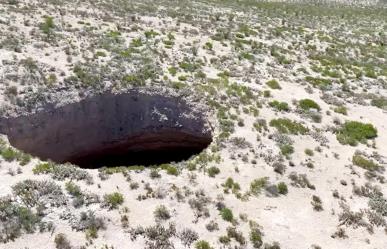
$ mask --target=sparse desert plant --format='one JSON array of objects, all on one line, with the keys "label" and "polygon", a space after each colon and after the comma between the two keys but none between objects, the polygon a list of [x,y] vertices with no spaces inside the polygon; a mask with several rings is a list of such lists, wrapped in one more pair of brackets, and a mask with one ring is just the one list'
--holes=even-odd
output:
[{"label": "sparse desert plant", "polygon": [[74,196],[73,202],[73,206],[75,207],[79,207],[83,205],[84,203],[84,198],[85,198],[79,186],[72,182],[67,182],[65,185],[66,190],[73,198]]},{"label": "sparse desert plant", "polygon": [[289,156],[289,155],[294,153],[294,147],[290,144],[282,144],[280,145],[279,145],[281,153],[285,156]]},{"label": "sparse desert plant", "polygon": [[174,166],[170,164],[163,164],[159,166],[159,167],[167,172],[167,174],[177,176],[179,175],[179,171],[176,166]]},{"label": "sparse desert plant", "polygon": [[231,240],[228,236],[224,235],[219,237],[219,241],[221,244],[228,245],[231,241]]},{"label": "sparse desert plant", "polygon": [[314,210],[317,211],[322,211],[323,209],[322,202],[320,198],[318,196],[314,195],[312,197],[312,201],[311,203],[313,207]]},{"label": "sparse desert plant", "polygon": [[61,233],[60,233],[56,235],[54,240],[56,248],[57,249],[70,249],[72,248],[70,243],[67,238],[65,234]]},{"label": "sparse desert plant", "polygon": [[285,102],[280,102],[276,100],[269,102],[269,106],[274,108],[279,111],[283,111],[288,112],[290,110],[289,105]]},{"label": "sparse desert plant", "polygon": [[352,158],[352,162],[353,164],[366,170],[373,171],[380,169],[380,166],[376,163],[371,160],[370,160],[366,158],[360,154],[357,154],[355,153]]},{"label": "sparse desert plant", "polygon": [[314,101],[310,99],[304,99],[300,100],[298,104],[301,109],[305,111],[310,111],[308,110],[314,109],[318,111],[322,110],[321,109],[319,105]]},{"label": "sparse desert plant", "polygon": [[20,237],[23,231],[27,233],[31,233],[35,232],[39,224],[41,219],[38,215],[34,213],[32,209],[27,208],[20,205],[11,200],[11,198],[7,197],[2,197],[0,200],[0,218],[1,222],[0,229],[0,243],[6,243],[11,240],[15,240],[16,238]]},{"label": "sparse desert plant", "polygon": [[133,189],[138,189],[139,187],[139,183],[135,182],[131,182],[129,186],[130,186],[130,189],[135,190]]},{"label": "sparse desert plant", "polygon": [[371,100],[371,105],[383,109],[387,108],[387,98],[385,97],[377,97],[379,98],[375,98]]},{"label": "sparse desert plant", "polygon": [[198,240],[195,244],[195,249],[213,249],[207,241],[201,240],[199,242]]},{"label": "sparse desert plant", "polygon": [[155,219],[159,221],[167,220],[171,218],[171,216],[170,212],[167,208],[166,206],[162,205],[158,206],[157,206],[154,212]]},{"label": "sparse desert plant", "polygon": [[105,194],[104,197],[104,206],[106,206],[110,209],[114,209],[118,208],[119,205],[123,204],[124,200],[124,198],[122,194],[118,192],[116,192],[109,194]]},{"label": "sparse desert plant", "polygon": [[178,236],[184,245],[187,247],[191,246],[192,243],[198,240],[199,236],[198,233],[190,229],[184,229],[184,230],[180,232]]},{"label": "sparse desert plant", "polygon": [[201,217],[209,217],[210,215],[209,210],[207,206],[211,199],[209,197],[203,196],[198,196],[195,198],[193,198],[188,201],[189,205],[190,205],[191,209],[193,209],[196,219],[200,218]]},{"label": "sparse desert plant", "polygon": [[11,148],[6,148],[8,149],[3,150],[1,155],[4,159],[5,160],[9,162],[13,162],[12,161],[16,160],[17,156],[17,152]]},{"label": "sparse desert plant", "polygon": [[280,118],[278,119],[274,119],[270,121],[269,125],[276,128],[280,133],[291,134],[297,135],[300,134],[302,135],[307,133],[308,131],[308,129],[302,125],[302,124],[292,120],[284,118]]},{"label": "sparse desert plant", "polygon": [[98,236],[98,231],[106,228],[105,225],[104,219],[96,216],[93,212],[89,211],[87,212],[82,212],[81,211],[79,220],[72,224],[72,228],[78,231],[84,231],[87,240],[91,240],[97,238]]},{"label": "sparse desert plant", "polygon": [[344,106],[339,106],[335,108],[334,107],[334,112],[339,113],[345,115],[347,115],[347,108]]},{"label": "sparse desert plant", "polygon": [[52,31],[55,27],[54,21],[53,17],[47,16],[44,18],[44,22],[41,24],[40,28],[44,34],[48,35],[52,34]]},{"label": "sparse desert plant", "polygon": [[220,169],[218,167],[214,166],[213,166],[209,168],[208,168],[207,172],[210,177],[214,177],[218,174],[220,173]]},{"label": "sparse desert plant", "polygon": [[315,155],[314,154],[313,150],[306,148],[308,149],[304,149],[306,150],[304,151],[306,155],[311,156]]},{"label": "sparse desert plant", "polygon": [[377,213],[383,216],[387,216],[387,199],[380,195],[373,195],[369,200],[368,205],[369,203],[370,208],[376,212]]},{"label": "sparse desert plant", "polygon": [[31,207],[46,205],[54,206],[58,207],[67,203],[67,199],[64,195],[60,186],[52,181],[25,180],[20,182],[19,182],[12,186],[13,193],[20,198],[20,199],[26,206]]},{"label": "sparse desert plant", "polygon": [[241,245],[245,245],[246,243],[246,239],[243,234],[243,233],[239,231],[234,227],[227,227],[226,232],[227,230],[227,236],[234,239]]},{"label": "sparse desert plant", "polygon": [[348,234],[347,236],[345,229],[341,227],[340,228],[339,227],[335,233],[330,236],[333,238],[339,238],[343,239],[348,238]]},{"label": "sparse desert plant", "polygon": [[219,227],[218,223],[213,220],[212,220],[207,224],[206,225],[206,229],[211,232],[217,230],[219,230]]},{"label": "sparse desert plant", "polygon": [[264,245],[264,249],[281,249],[280,244],[277,242],[272,242],[274,243],[270,244],[265,243]]},{"label": "sparse desert plant", "polygon": [[157,169],[153,169],[149,172],[151,173],[149,174],[152,179],[158,178],[162,177],[161,176],[158,170]]},{"label": "sparse desert plant", "polygon": [[281,87],[277,80],[273,79],[266,82],[266,84],[272,89],[281,89]]},{"label": "sparse desert plant", "polygon": [[286,195],[288,192],[288,188],[286,184],[287,183],[281,182],[277,184],[278,192],[280,194]]},{"label": "sparse desert plant", "polygon": [[223,220],[230,222],[232,222],[234,218],[232,210],[228,208],[223,208],[220,210],[220,214]]},{"label": "sparse desert plant", "polygon": [[296,172],[292,172],[289,174],[289,178],[292,182],[291,185],[297,187],[303,188],[307,187],[311,189],[315,189],[315,186],[311,184],[309,180],[308,179],[306,174],[297,174]]},{"label": "sparse desert plant", "polygon": [[251,182],[250,187],[250,191],[253,195],[258,196],[264,189],[268,184],[268,177],[261,177],[263,178],[256,179]]},{"label": "sparse desert plant", "polygon": [[35,166],[32,171],[33,171],[34,174],[47,174],[52,172],[53,170],[54,164],[49,162],[47,163],[40,163]]},{"label": "sparse desert plant", "polygon": [[52,162],[48,162],[46,163],[40,163],[35,166],[32,170],[34,174],[50,174],[53,178],[53,179],[62,181],[67,179],[72,180],[85,180],[87,184],[91,184],[93,183],[93,179],[89,172],[71,164],[65,164],[59,165]]},{"label": "sparse desert plant", "polygon": [[262,234],[258,227],[252,227],[250,231],[250,240],[254,248],[260,248],[262,245],[263,244],[262,239]]},{"label": "sparse desert plant", "polygon": [[125,214],[121,216],[121,226],[124,228],[128,228],[129,226],[129,219],[127,215]]}]

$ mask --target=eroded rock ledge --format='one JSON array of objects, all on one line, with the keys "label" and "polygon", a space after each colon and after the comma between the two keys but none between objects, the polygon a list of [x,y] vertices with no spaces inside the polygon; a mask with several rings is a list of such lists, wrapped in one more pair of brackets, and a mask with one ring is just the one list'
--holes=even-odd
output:
[{"label": "eroded rock ledge", "polygon": [[36,112],[24,113],[16,116],[2,117],[0,121],[0,132],[7,135],[12,146],[45,160],[50,159],[59,163],[70,162],[85,167],[112,166],[138,164],[150,164],[177,161],[188,158],[206,148],[212,141],[211,129],[206,117],[206,111],[178,95],[133,89],[125,92],[115,93],[107,92],[87,97],[81,101],[58,106],[52,103],[48,104]]}]

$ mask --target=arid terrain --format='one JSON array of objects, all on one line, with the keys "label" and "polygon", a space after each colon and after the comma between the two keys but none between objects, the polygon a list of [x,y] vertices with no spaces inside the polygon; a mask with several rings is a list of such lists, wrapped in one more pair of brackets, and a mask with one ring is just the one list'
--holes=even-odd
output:
[{"label": "arid terrain", "polygon": [[387,1],[303,1],[203,0],[199,1],[141,0],[0,0],[0,249],[185,249],[253,249],[387,249]]}]

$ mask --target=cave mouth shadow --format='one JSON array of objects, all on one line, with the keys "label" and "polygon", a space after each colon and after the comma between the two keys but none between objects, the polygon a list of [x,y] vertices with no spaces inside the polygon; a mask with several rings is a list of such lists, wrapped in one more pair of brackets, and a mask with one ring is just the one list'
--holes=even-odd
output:
[{"label": "cave mouth shadow", "polygon": [[193,156],[198,154],[204,149],[197,147],[172,147],[172,148],[152,150],[147,150],[132,152],[128,152],[121,154],[97,151],[95,151],[87,155],[80,156],[76,158],[72,158],[66,161],[82,168],[89,169],[95,169],[103,167],[135,166],[148,166],[159,165],[174,162],[178,162],[187,160]]}]

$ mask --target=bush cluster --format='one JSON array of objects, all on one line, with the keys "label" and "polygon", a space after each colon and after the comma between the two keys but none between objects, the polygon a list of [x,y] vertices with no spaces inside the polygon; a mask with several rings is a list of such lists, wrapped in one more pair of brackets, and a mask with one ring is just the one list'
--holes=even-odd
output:
[{"label": "bush cluster", "polygon": [[344,123],[340,129],[338,129],[336,137],[339,142],[344,145],[348,144],[352,146],[356,146],[359,142],[362,143],[366,143],[367,139],[372,139],[376,137],[377,137],[377,129],[371,124],[367,123],[367,124],[356,121],[348,121]]},{"label": "bush cluster", "polygon": [[304,127],[301,123],[296,122],[286,118],[281,118],[277,119],[274,119],[270,121],[269,125],[276,128],[280,133],[291,134],[297,135],[300,134],[305,134],[308,132],[308,128]]}]

